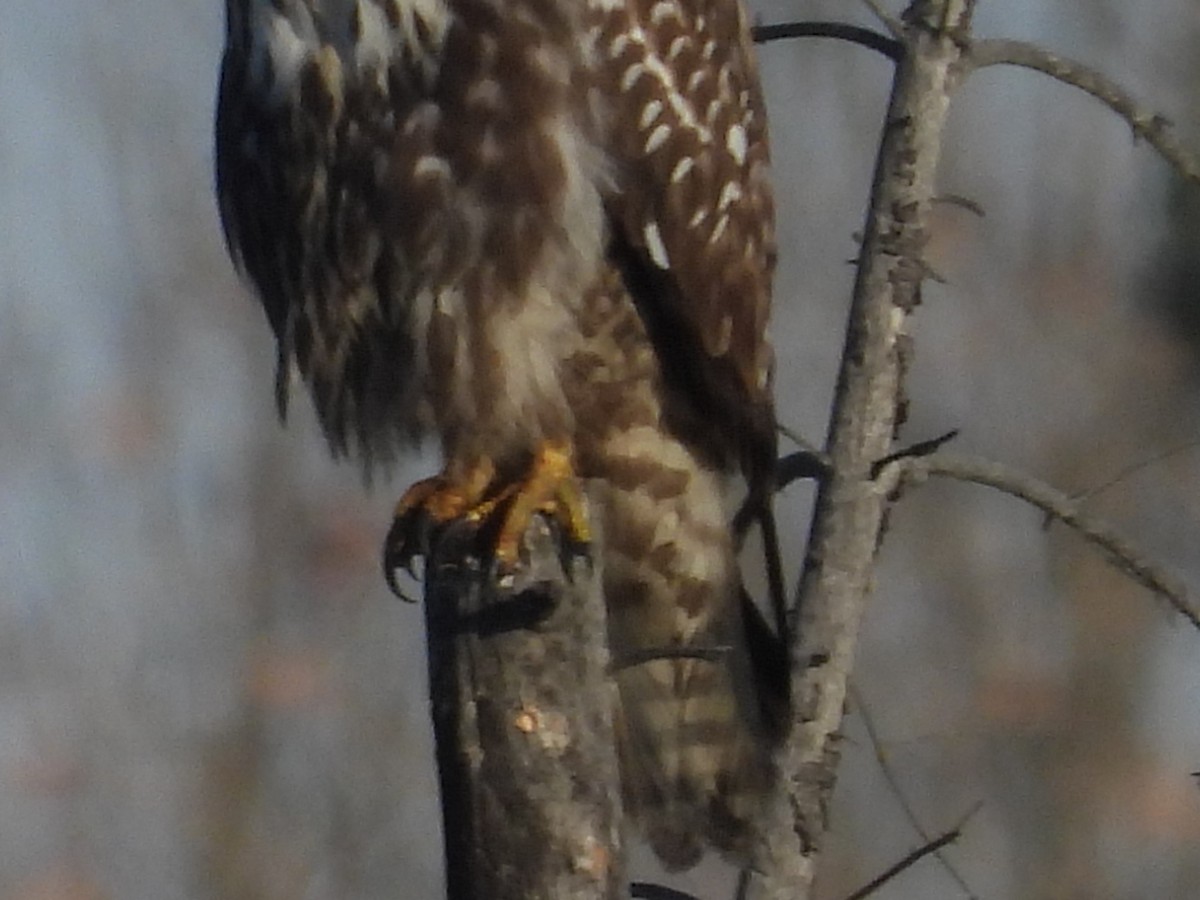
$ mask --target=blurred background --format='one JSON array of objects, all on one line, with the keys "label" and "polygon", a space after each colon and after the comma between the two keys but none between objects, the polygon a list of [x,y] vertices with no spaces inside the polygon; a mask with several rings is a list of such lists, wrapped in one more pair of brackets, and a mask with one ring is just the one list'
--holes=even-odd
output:
[{"label": "blurred background", "polygon": [[[352,466],[331,463],[304,401],[281,429],[272,406],[273,347],[265,320],[227,263],[212,197],[211,114],[224,25],[219,0],[58,0],[7,4],[0,34],[0,899],[9,900],[192,900],[434,898],[440,894],[440,839],[426,703],[421,610],[390,597],[379,575],[378,549],[395,495],[436,463],[419,457],[367,491]],[[946,857],[978,898],[1200,898],[1200,791],[1188,773],[1200,768],[1200,638],[1075,538],[1017,501],[979,487],[940,481],[909,493],[893,514],[854,679],[888,767],[925,828],[936,835],[982,804]],[[928,285],[916,322],[908,441],[962,429],[954,448],[1018,465],[1070,492],[1088,492],[1125,473],[1088,504],[1193,586],[1200,576],[1200,189],[1187,187],[1099,103],[1024,70],[980,72],[958,95],[948,135],[940,188],[981,204],[983,219],[953,205],[938,208],[930,259],[946,283]],[[811,40],[770,45],[760,53],[773,120],[782,258],[774,327],[782,421],[813,442],[823,441],[867,189],[891,72],[886,60],[848,44]],[[1192,0],[981,0],[976,33],[1030,39],[1104,69],[1168,117],[1200,149],[1200,6]],[[821,896],[835,900],[921,844],[886,778],[858,707],[850,712]],[[967,897],[948,868],[928,859],[878,894],[894,900]],[[758,6],[762,22],[836,17],[871,25],[858,3],[775,0]],[[781,501],[791,572],[797,572],[813,491],[801,485]],[[707,900],[725,896],[703,874],[686,882]]]}]

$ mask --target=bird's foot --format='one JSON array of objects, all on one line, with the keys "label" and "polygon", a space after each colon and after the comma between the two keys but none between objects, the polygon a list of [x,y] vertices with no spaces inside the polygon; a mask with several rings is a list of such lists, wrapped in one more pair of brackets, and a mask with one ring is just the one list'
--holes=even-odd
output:
[{"label": "bird's foot", "polygon": [[466,516],[482,530],[492,535],[489,548],[492,562],[498,575],[510,574],[519,563],[523,538],[534,516],[541,514],[557,526],[561,541],[569,548],[585,549],[592,539],[583,493],[574,471],[571,447],[564,442],[548,441],[540,445],[524,478],[501,488],[496,494],[474,508]]},{"label": "bird's foot", "polygon": [[439,529],[457,521],[468,523],[477,535],[480,557],[491,564],[493,577],[510,576],[520,563],[524,536],[535,515],[546,517],[556,526],[564,553],[584,555],[592,539],[583,492],[574,470],[571,447],[563,441],[545,441],[537,448],[529,468],[520,480],[497,485],[494,464],[486,458],[467,468],[464,475],[454,479],[445,473],[416,483],[402,495],[384,546],[384,573],[392,591],[404,597],[396,579],[397,571],[406,571],[414,578],[420,577],[415,566],[417,558],[427,559]]},{"label": "bird's foot", "polygon": [[416,482],[406,490],[397,503],[390,528],[384,542],[383,561],[385,578],[391,590],[403,599],[410,599],[402,589],[397,578],[397,572],[407,572],[411,579],[420,580],[422,574],[418,569],[418,561],[427,558],[434,538],[439,529],[465,517],[471,509],[483,501],[495,476],[495,467],[490,459],[482,458],[455,476],[449,474],[449,467],[439,475]]}]

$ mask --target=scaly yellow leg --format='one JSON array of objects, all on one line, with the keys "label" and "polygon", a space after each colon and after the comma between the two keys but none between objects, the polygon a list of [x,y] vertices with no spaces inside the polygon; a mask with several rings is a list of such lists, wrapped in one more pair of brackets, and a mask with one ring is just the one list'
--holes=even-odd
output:
[{"label": "scaly yellow leg", "polygon": [[567,539],[582,546],[590,543],[591,537],[583,495],[574,471],[571,446],[563,442],[547,441],[538,448],[529,471],[523,480],[508,486],[492,499],[474,508],[467,516],[480,524],[500,516],[499,525],[492,553],[495,562],[501,571],[511,571],[519,562],[521,543],[534,515],[541,514],[553,519],[559,526]]},{"label": "scaly yellow leg", "polygon": [[424,512],[437,524],[444,524],[466,515],[472,509],[482,502],[488,489],[495,477],[495,466],[491,459],[484,457],[467,467],[462,478],[452,478],[444,472],[436,476],[418,481],[407,489],[396,504],[394,519],[399,520],[419,511]]}]

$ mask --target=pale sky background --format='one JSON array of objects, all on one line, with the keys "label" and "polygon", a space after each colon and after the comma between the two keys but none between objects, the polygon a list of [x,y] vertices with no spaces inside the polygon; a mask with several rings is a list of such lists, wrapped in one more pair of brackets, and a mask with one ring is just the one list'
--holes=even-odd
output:
[{"label": "pale sky background", "polygon": [[[418,459],[366,493],[352,467],[329,462],[305,403],[282,430],[272,405],[273,348],[265,320],[227,264],[212,197],[212,114],[224,12],[217,0],[0,0],[0,793],[0,898],[434,898],[441,873],[418,610],[391,599],[379,577],[377,551],[396,492],[435,465]],[[902,783],[931,833],[950,827],[979,800],[984,804],[949,858],[983,899],[1200,897],[1200,793],[1186,774],[1200,767],[1200,640],[1058,528],[1045,533],[1035,512],[978,487],[937,484],[911,494],[893,515],[856,677]],[[1022,465],[1068,490],[1085,490],[1127,465],[1200,437],[1194,353],[1148,312],[1146,289],[1164,230],[1168,169],[1096,103],[1022,71],[982,72],[959,95],[949,131],[941,188],[982,203],[986,218],[942,210],[930,254],[946,285],[930,284],[917,320],[909,440],[962,428],[957,448]],[[884,59],[841,43],[776,43],[761,52],[773,125],[782,248],[775,325],[781,419],[815,442],[823,437],[861,218],[890,71]],[[1170,117],[1200,146],[1196,82],[1200,8],[1186,0],[981,0],[976,33],[1030,39],[1102,67]],[[856,715],[850,717],[824,896],[840,897],[919,844],[887,789]],[[1094,507],[1192,584],[1200,586],[1200,452],[1173,455],[1098,498]],[[945,870],[928,861],[879,895],[897,899],[963,896]],[[855,3],[763,2],[762,21],[869,16]],[[810,490],[801,487],[782,500],[795,572]]]}]

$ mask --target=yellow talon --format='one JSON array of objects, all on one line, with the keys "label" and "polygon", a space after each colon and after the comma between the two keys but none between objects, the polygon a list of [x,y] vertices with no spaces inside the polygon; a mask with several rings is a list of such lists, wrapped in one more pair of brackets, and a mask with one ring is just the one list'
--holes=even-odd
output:
[{"label": "yellow talon", "polygon": [[495,462],[485,456],[465,466],[450,464],[442,474],[415,483],[403,495],[396,505],[394,521],[385,546],[385,571],[395,591],[394,573],[397,568],[412,570],[413,558],[427,554],[431,537],[429,525],[439,526],[463,519],[490,538],[490,546],[481,549],[501,572],[511,572],[519,563],[523,538],[535,514],[552,518],[566,540],[581,547],[591,542],[585,498],[573,467],[573,448],[566,441],[546,441],[538,447],[526,473],[520,480],[497,486]]},{"label": "yellow talon", "polygon": [[397,520],[417,510],[423,510],[435,523],[444,524],[462,516],[481,503],[495,476],[494,463],[489,459],[483,458],[466,468],[464,477],[453,478],[445,472],[436,476],[416,482],[406,490],[397,503],[393,518]]},{"label": "yellow talon", "polygon": [[497,563],[508,568],[516,565],[521,556],[521,542],[535,514],[551,517],[574,544],[588,544],[593,536],[588,524],[587,506],[572,462],[571,445],[561,442],[547,442],[538,448],[525,480],[509,486],[497,500],[509,504],[503,513],[504,519],[497,536],[494,554]]}]

